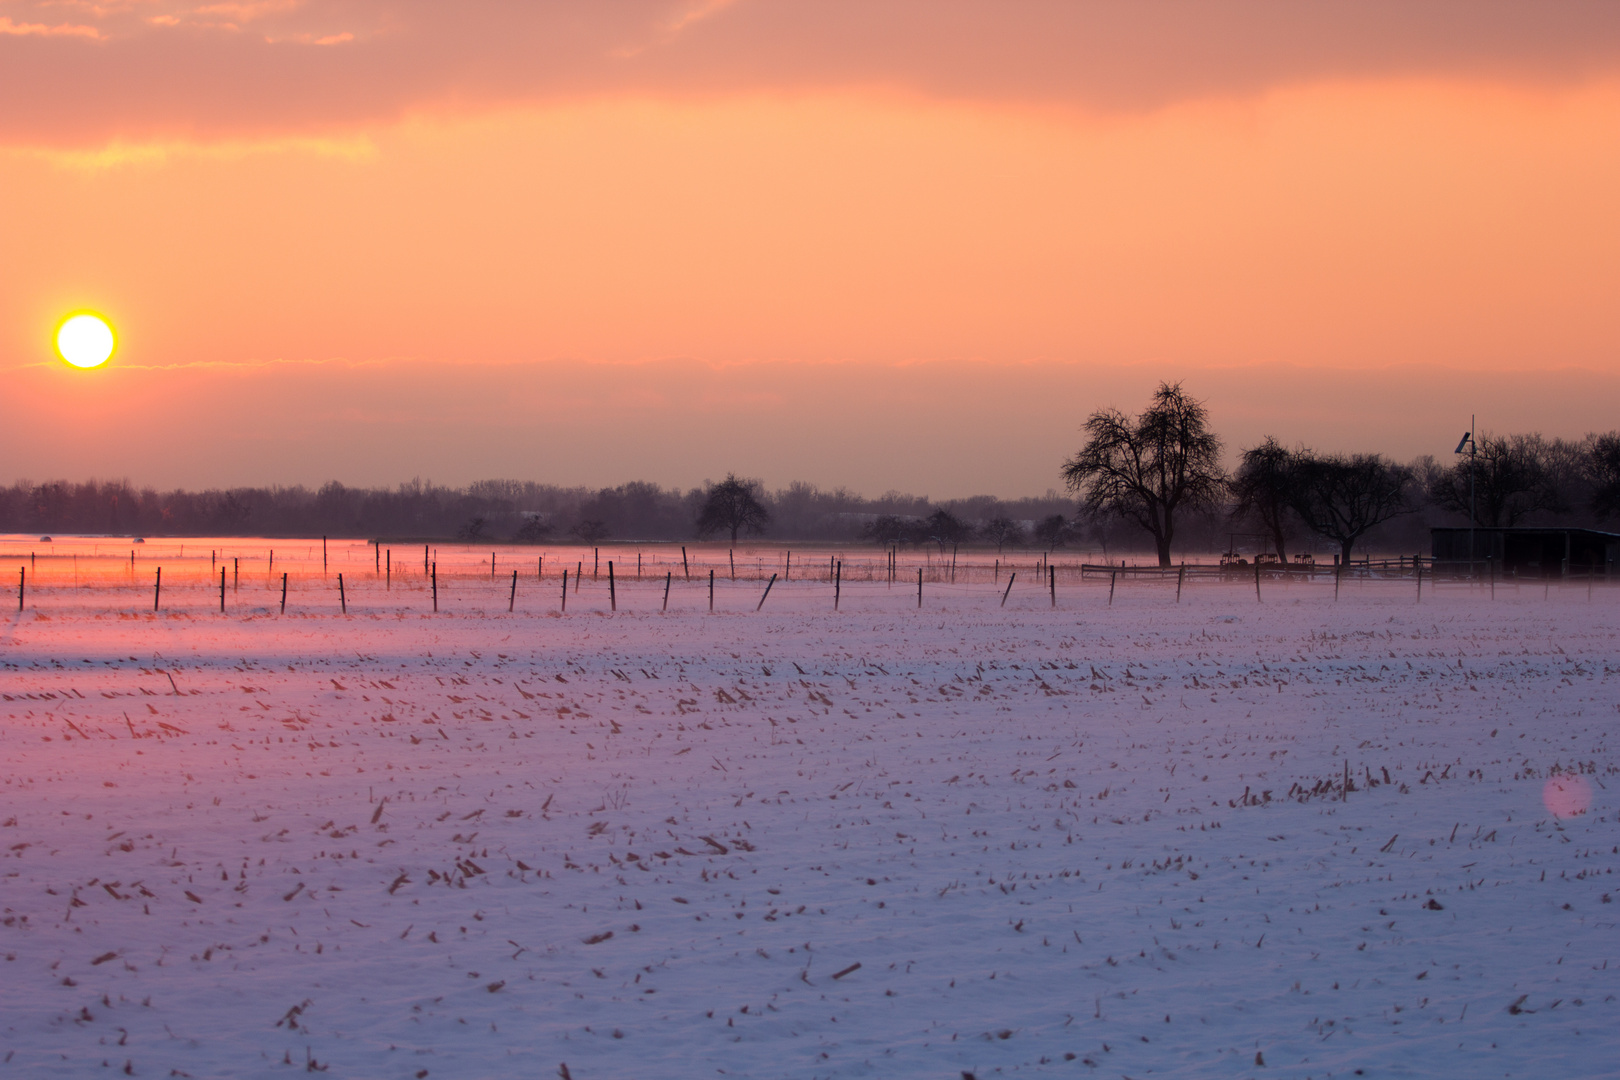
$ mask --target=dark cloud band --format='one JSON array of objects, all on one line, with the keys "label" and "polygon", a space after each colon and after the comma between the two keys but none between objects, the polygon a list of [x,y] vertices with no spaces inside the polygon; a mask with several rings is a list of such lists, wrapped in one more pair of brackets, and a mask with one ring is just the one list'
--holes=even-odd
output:
[{"label": "dark cloud band", "polygon": [[1413,77],[1569,84],[1620,72],[1620,5],[1594,0],[1535,5],[1505,0],[1318,0],[1139,0],[1104,2],[1037,0],[646,0],[522,2],[515,0],[339,0],[83,5],[23,1],[0,6],[0,142],[81,147],[117,139],[254,137],[351,130],[427,109],[483,107],[601,95],[680,96],[882,88],[946,99],[1024,102],[1111,111],[1149,110],[1187,99],[1249,95],[1300,82]]}]

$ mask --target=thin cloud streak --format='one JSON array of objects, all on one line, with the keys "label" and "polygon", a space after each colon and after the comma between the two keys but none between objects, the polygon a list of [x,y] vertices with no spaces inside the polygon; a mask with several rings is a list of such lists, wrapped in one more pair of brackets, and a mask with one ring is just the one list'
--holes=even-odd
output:
[{"label": "thin cloud streak", "polygon": [[0,16],[0,36],[21,37],[76,37],[102,41],[102,35],[94,26],[75,24],[16,23],[9,17]]},{"label": "thin cloud streak", "polygon": [[665,98],[882,89],[943,99],[1139,112],[1190,100],[1251,96],[1299,83],[1428,78],[1568,87],[1620,71],[1620,5],[1592,0],[1533,6],[1508,0],[1328,0],[1307,4],[1281,0],[1097,0],[1093,2],[958,0],[737,0],[631,0],[529,4],[474,0],[448,5],[419,0],[347,0],[189,5],[166,2],[83,7],[83,23],[51,25],[59,6],[39,0],[0,0],[8,31],[0,39],[0,144],[86,146],[113,140],[220,139],[359,130],[419,113],[618,96]]}]

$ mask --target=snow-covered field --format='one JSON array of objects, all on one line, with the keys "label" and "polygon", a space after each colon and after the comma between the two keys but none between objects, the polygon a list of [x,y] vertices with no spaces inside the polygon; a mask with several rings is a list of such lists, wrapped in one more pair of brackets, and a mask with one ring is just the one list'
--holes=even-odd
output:
[{"label": "snow-covered field", "polygon": [[559,615],[560,581],[527,573],[509,615],[508,573],[444,575],[435,616],[417,564],[388,590],[371,576],[371,549],[345,548],[347,616],[305,545],[286,616],[264,564],[218,607],[217,570],[175,570],[154,615],[148,556],[135,571],[87,558],[75,589],[58,557],[16,613],[16,544],[6,545],[11,611],[0,626],[0,1076],[276,1076],[313,1069],[351,1077],[1457,1076],[1612,1077],[1620,1059],[1619,772],[1609,735],[1620,721],[1620,589],[1427,587],[1419,604],[1409,582],[1267,587],[1157,584],[1063,584],[1055,606],[1025,568],[1005,606],[995,582],[927,583],[846,580],[836,614],[827,581],[779,580],[758,612],[762,582],[721,579],[709,614],[706,570],[676,580],[662,612],[665,564],[639,582],[586,581]]}]

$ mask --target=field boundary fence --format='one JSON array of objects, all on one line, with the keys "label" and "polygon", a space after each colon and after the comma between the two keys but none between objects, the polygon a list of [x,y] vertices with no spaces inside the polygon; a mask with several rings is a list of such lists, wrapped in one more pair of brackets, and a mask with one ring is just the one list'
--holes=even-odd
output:
[{"label": "field boundary fence", "polygon": [[763,544],[492,545],[295,538],[157,538],[144,543],[115,538],[73,537],[49,541],[0,536],[0,564],[15,610],[102,604],[133,611],[277,611],[325,611],[356,613],[423,608],[528,611],[563,609],[562,574],[568,573],[569,612],[589,610],[598,598],[605,609],[647,610],[640,594],[652,595],[651,610],[683,610],[688,595],[708,597],[711,578],[728,596],[752,590],[747,608],[767,611],[784,602],[802,605],[825,590],[828,608],[870,605],[887,593],[915,608],[918,596],[995,605],[1061,607],[1065,599],[1105,595],[1111,604],[1138,591],[1161,597],[1219,584],[1248,586],[1262,603],[1279,587],[1302,586],[1336,597],[1347,588],[1378,587],[1394,597],[1407,588],[1417,603],[1432,589],[1474,589],[1486,594],[1594,590],[1614,583],[1608,566],[1558,568],[1556,576],[1511,575],[1488,563],[1439,561],[1424,555],[1356,559],[1342,564],[1238,559],[1158,565],[1157,560],[1098,560],[1094,554],[982,549]]}]

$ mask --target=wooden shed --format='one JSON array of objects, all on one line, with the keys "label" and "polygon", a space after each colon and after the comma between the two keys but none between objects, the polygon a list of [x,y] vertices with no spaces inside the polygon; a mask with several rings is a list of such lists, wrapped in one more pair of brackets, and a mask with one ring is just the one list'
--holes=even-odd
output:
[{"label": "wooden shed", "polygon": [[1620,534],[1582,528],[1536,527],[1478,528],[1448,527],[1431,529],[1432,555],[1438,568],[1464,570],[1472,563],[1479,566],[1494,565],[1497,574],[1533,578],[1599,575],[1611,577],[1620,554]]}]

